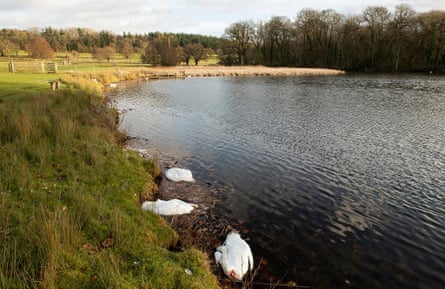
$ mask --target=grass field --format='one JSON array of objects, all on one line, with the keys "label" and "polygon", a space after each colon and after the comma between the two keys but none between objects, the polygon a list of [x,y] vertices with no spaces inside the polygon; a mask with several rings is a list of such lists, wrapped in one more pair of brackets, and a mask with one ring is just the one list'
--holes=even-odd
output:
[{"label": "grass field", "polygon": [[[0,288],[202,288],[218,288],[217,281],[208,268],[207,257],[201,252],[192,248],[179,252],[173,252],[168,249],[178,241],[177,235],[159,216],[140,210],[140,200],[150,197],[156,187],[152,179],[159,171],[155,162],[144,160],[135,153],[124,150],[121,145],[124,135],[117,130],[116,114],[108,109],[104,99],[91,81],[85,77],[73,78],[72,74],[62,70],[57,74],[46,74],[8,73],[7,59],[0,59]],[[79,64],[85,72],[93,73],[88,67],[103,71],[114,70],[113,66],[99,63]],[[51,91],[47,80],[61,77],[68,83],[60,91]],[[187,274],[185,269],[191,270],[192,275]]]},{"label": "grass field", "polygon": [[[80,74],[84,73],[99,78],[123,69],[145,69],[152,66],[141,63],[140,54],[134,54],[128,59],[117,53],[114,59],[109,62],[105,61],[99,62],[93,58],[92,53],[80,53],[76,61],[70,64],[62,65],[66,59],[66,53],[57,53],[53,59],[47,62],[58,62],[58,73],[54,74],[48,73],[9,73],[8,64],[11,59],[6,57],[0,57],[0,97],[11,96],[16,97],[24,94],[37,93],[50,90],[49,80],[57,79],[67,74]],[[40,60],[35,60],[27,58],[25,52],[21,52],[18,57],[12,59],[16,64],[25,63],[35,63]],[[200,61],[200,66],[212,66],[218,63],[217,55],[212,55],[210,58]],[[193,63],[190,67],[194,67]]]}]

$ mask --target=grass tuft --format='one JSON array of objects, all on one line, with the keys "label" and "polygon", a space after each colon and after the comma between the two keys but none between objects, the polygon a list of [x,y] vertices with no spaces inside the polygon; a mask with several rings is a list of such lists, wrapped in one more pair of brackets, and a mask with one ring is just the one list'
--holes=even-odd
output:
[{"label": "grass tuft", "polygon": [[[217,288],[216,280],[209,270],[205,255],[193,249],[178,253],[171,252],[167,249],[177,242],[177,234],[158,216],[140,209],[139,199],[141,192],[153,191],[153,180],[159,172],[155,163],[141,159],[135,152],[123,150],[119,143],[123,136],[118,132],[115,117],[107,108],[94,83],[85,78],[74,79],[64,75],[63,81],[76,88],[17,97],[2,97],[0,104],[0,288]],[[185,273],[186,268],[195,273],[191,276]]]}]

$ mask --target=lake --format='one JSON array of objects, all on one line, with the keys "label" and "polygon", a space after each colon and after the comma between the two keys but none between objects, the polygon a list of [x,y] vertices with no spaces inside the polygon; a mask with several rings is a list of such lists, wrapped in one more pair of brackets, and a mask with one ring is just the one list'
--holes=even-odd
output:
[{"label": "lake", "polygon": [[184,160],[184,165],[192,170],[197,181],[232,188],[233,193],[223,197],[219,210],[229,219],[244,221],[256,262],[261,257],[268,261],[268,269],[285,282],[289,280],[316,288],[445,288],[445,77],[416,75],[375,75],[348,74],[339,76],[283,77],[195,78],[143,82],[114,92],[113,99],[119,109],[125,112],[120,126],[132,136],[147,139],[150,144],[169,154]]}]

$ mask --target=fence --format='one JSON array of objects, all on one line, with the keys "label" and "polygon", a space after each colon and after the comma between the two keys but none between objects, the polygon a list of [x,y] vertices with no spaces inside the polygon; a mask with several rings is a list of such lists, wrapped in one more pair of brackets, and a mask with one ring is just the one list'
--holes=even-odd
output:
[{"label": "fence", "polygon": [[12,59],[9,63],[9,72],[14,73],[57,73],[58,71],[58,67],[56,62],[35,61],[31,62],[22,62],[12,61]]}]

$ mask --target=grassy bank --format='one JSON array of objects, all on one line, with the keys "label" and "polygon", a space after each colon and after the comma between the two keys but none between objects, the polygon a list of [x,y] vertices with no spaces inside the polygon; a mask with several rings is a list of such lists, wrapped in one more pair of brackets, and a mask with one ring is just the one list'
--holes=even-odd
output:
[{"label": "grassy bank", "polygon": [[[174,246],[177,241],[177,235],[160,217],[140,210],[139,199],[141,194],[148,195],[153,191],[153,163],[142,159],[135,153],[123,150],[121,146],[122,134],[117,131],[114,114],[107,109],[104,100],[95,94],[97,89],[86,84],[83,89],[66,89],[50,93],[46,75],[12,75],[18,79],[0,84],[9,90],[0,92],[0,288],[217,288],[217,283],[207,266],[206,255],[192,248],[182,252],[171,252],[168,248]],[[189,269],[193,275],[186,274],[185,269]]]}]

